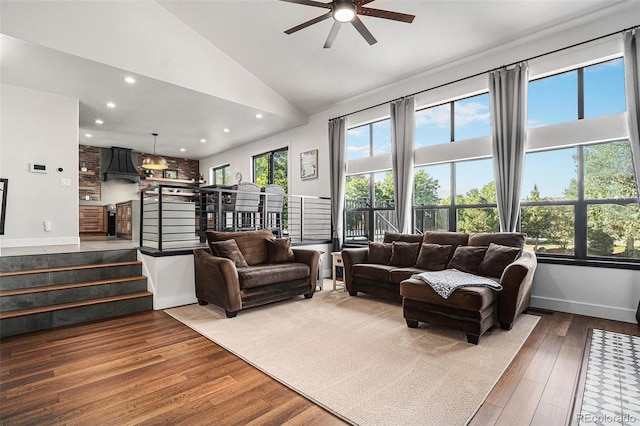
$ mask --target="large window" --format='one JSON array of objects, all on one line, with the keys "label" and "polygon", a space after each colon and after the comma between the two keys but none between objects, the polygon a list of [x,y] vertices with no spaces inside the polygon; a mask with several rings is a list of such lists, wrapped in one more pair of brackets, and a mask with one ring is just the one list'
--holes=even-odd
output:
[{"label": "large window", "polygon": [[[521,191],[521,209],[519,229],[527,234],[527,246],[546,257],[582,260],[621,260],[640,259],[640,215],[632,166],[629,140],[617,140],[622,130],[619,118],[611,115],[625,112],[624,62],[619,58],[579,68],[529,82],[528,113],[528,145],[532,151],[526,154]],[[489,95],[481,94],[416,111],[416,144],[421,161],[433,159],[444,163],[416,167],[414,171],[413,215],[413,232],[440,230],[469,232],[497,232],[499,227],[492,158],[459,161],[454,150],[431,149],[433,145],[490,136]],[[345,230],[358,228],[361,241],[377,240],[383,228],[379,219],[393,210],[393,199],[384,196],[392,193],[391,172],[351,176],[347,180],[347,210],[354,214],[346,223]],[[352,156],[359,148],[365,157],[374,155],[373,125],[350,129]],[[474,155],[489,157],[491,149],[482,141]],[[597,140],[591,129],[600,125]],[[361,188],[363,192],[356,194],[355,187]],[[548,126],[544,131],[532,128]],[[598,122],[588,119],[600,117]]]},{"label": "large window", "polygon": [[490,136],[490,123],[489,94],[483,94],[416,111],[416,131],[415,146],[418,147],[435,145],[450,142],[486,136]]},{"label": "large window", "polygon": [[347,130],[346,153],[346,160],[351,160],[368,157],[391,152],[391,142],[390,119],[387,119],[349,129]]},{"label": "large window", "polygon": [[254,183],[262,187],[268,184],[276,184],[281,186],[285,189],[285,193],[288,193],[288,148],[280,149],[264,153],[253,157],[253,173]]},{"label": "large window", "polygon": [[[640,219],[635,198],[636,190],[632,169],[630,148],[628,140],[572,146],[568,148],[526,154],[522,190],[521,230],[528,235],[527,245],[539,253],[583,259],[603,257],[608,258],[640,258]],[[536,127],[625,112],[624,68],[623,59],[615,59],[529,82],[529,127]]]}]

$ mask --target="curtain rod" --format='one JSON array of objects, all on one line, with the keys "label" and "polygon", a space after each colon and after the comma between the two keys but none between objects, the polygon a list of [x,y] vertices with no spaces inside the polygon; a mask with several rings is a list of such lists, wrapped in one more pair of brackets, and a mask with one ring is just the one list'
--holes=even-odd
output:
[{"label": "curtain rod", "polygon": [[[485,74],[504,68],[515,65],[521,62],[532,60],[576,47],[602,39],[634,29],[640,28],[639,24],[631,27],[600,36],[564,47],[556,49],[552,51],[536,55],[529,58],[491,69],[445,83],[425,89],[421,90],[417,92],[387,101],[346,114],[341,115],[340,117],[347,116],[355,114],[375,108],[401,99],[408,96],[414,96],[420,94],[443,87],[461,82]],[[328,121],[339,118],[339,117],[334,117]]]}]

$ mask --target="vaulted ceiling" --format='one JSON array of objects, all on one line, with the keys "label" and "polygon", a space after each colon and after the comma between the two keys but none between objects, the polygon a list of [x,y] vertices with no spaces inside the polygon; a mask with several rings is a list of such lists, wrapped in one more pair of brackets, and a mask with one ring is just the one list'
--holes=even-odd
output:
[{"label": "vaulted ceiling", "polygon": [[[370,17],[361,18],[378,42],[370,47],[352,26],[343,26],[331,49],[322,49],[333,21],[326,20],[288,36],[283,31],[326,12],[322,9],[275,0],[222,0],[121,2],[117,1],[4,1],[0,2],[1,82],[77,98],[80,102],[80,143],[102,146],[123,146],[149,152],[153,141],[149,133],[159,132],[158,151],[163,154],[197,159],[304,124],[308,116],[341,101],[449,63],[540,34],[564,31],[618,11],[640,10],[640,2],[601,0],[580,1],[546,0],[492,1],[483,0],[451,1],[376,0],[367,6],[416,15],[412,25]],[[124,76],[135,77],[135,84],[124,83]],[[116,108],[105,107],[108,101],[116,102]],[[94,123],[99,117],[105,124]]]}]

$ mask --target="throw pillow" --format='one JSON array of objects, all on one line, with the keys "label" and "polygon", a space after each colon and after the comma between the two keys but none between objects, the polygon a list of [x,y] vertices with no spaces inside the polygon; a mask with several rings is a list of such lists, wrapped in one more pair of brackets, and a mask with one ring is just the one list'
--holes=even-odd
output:
[{"label": "throw pillow", "polygon": [[246,261],[235,240],[231,239],[231,240],[220,241],[211,243],[211,246],[213,253],[219,257],[223,257],[231,260],[235,263],[236,267],[247,267],[248,265]]},{"label": "throw pillow", "polygon": [[522,249],[515,247],[504,246],[492,243],[491,242],[488,249],[486,252],[482,261],[478,267],[478,273],[485,276],[497,278],[500,278],[505,268],[517,258],[521,254]]},{"label": "throw pillow", "polygon": [[467,246],[458,246],[447,266],[448,269],[456,269],[460,271],[472,273],[476,272],[488,248],[487,247]]},{"label": "throw pillow", "polygon": [[392,254],[392,243],[383,243],[369,242],[368,263],[375,264],[379,264],[388,265],[390,261]]},{"label": "throw pillow", "polygon": [[406,267],[415,265],[418,252],[420,248],[421,243],[413,243],[393,241],[392,246],[392,255],[389,264],[393,266]]},{"label": "throw pillow", "polygon": [[436,271],[445,269],[450,252],[452,248],[452,245],[426,244],[422,244],[416,263],[416,267],[427,270]]},{"label": "throw pillow", "polygon": [[282,263],[291,262],[295,260],[295,256],[291,248],[291,238],[277,238],[275,239],[267,239],[268,263]]}]

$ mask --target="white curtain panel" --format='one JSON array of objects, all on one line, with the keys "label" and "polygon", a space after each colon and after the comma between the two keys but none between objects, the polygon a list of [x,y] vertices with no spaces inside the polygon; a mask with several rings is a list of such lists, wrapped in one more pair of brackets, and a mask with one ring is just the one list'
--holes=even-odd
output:
[{"label": "white curtain panel", "polygon": [[412,213],[412,201],[414,176],[413,172],[414,166],[415,122],[415,101],[413,96],[409,96],[390,103],[392,167],[394,182],[395,207],[398,231],[405,233],[411,233]]},{"label": "white curtain panel", "polygon": [[339,117],[329,121],[328,131],[329,137],[330,163],[331,206],[332,216],[332,229],[333,251],[340,251],[342,247],[343,212],[345,199],[346,149],[347,125],[347,121],[346,117]]},{"label": "white curtain panel", "polygon": [[510,69],[504,68],[489,73],[489,84],[493,158],[494,172],[499,219],[501,232],[512,232],[516,230],[520,206],[520,192],[526,147],[527,123],[528,65],[525,61]]},{"label": "white curtain panel", "polygon": [[640,36],[638,28],[623,32],[625,80],[626,95],[627,115],[629,135],[633,162],[633,166],[637,191],[638,201],[640,204]]}]

